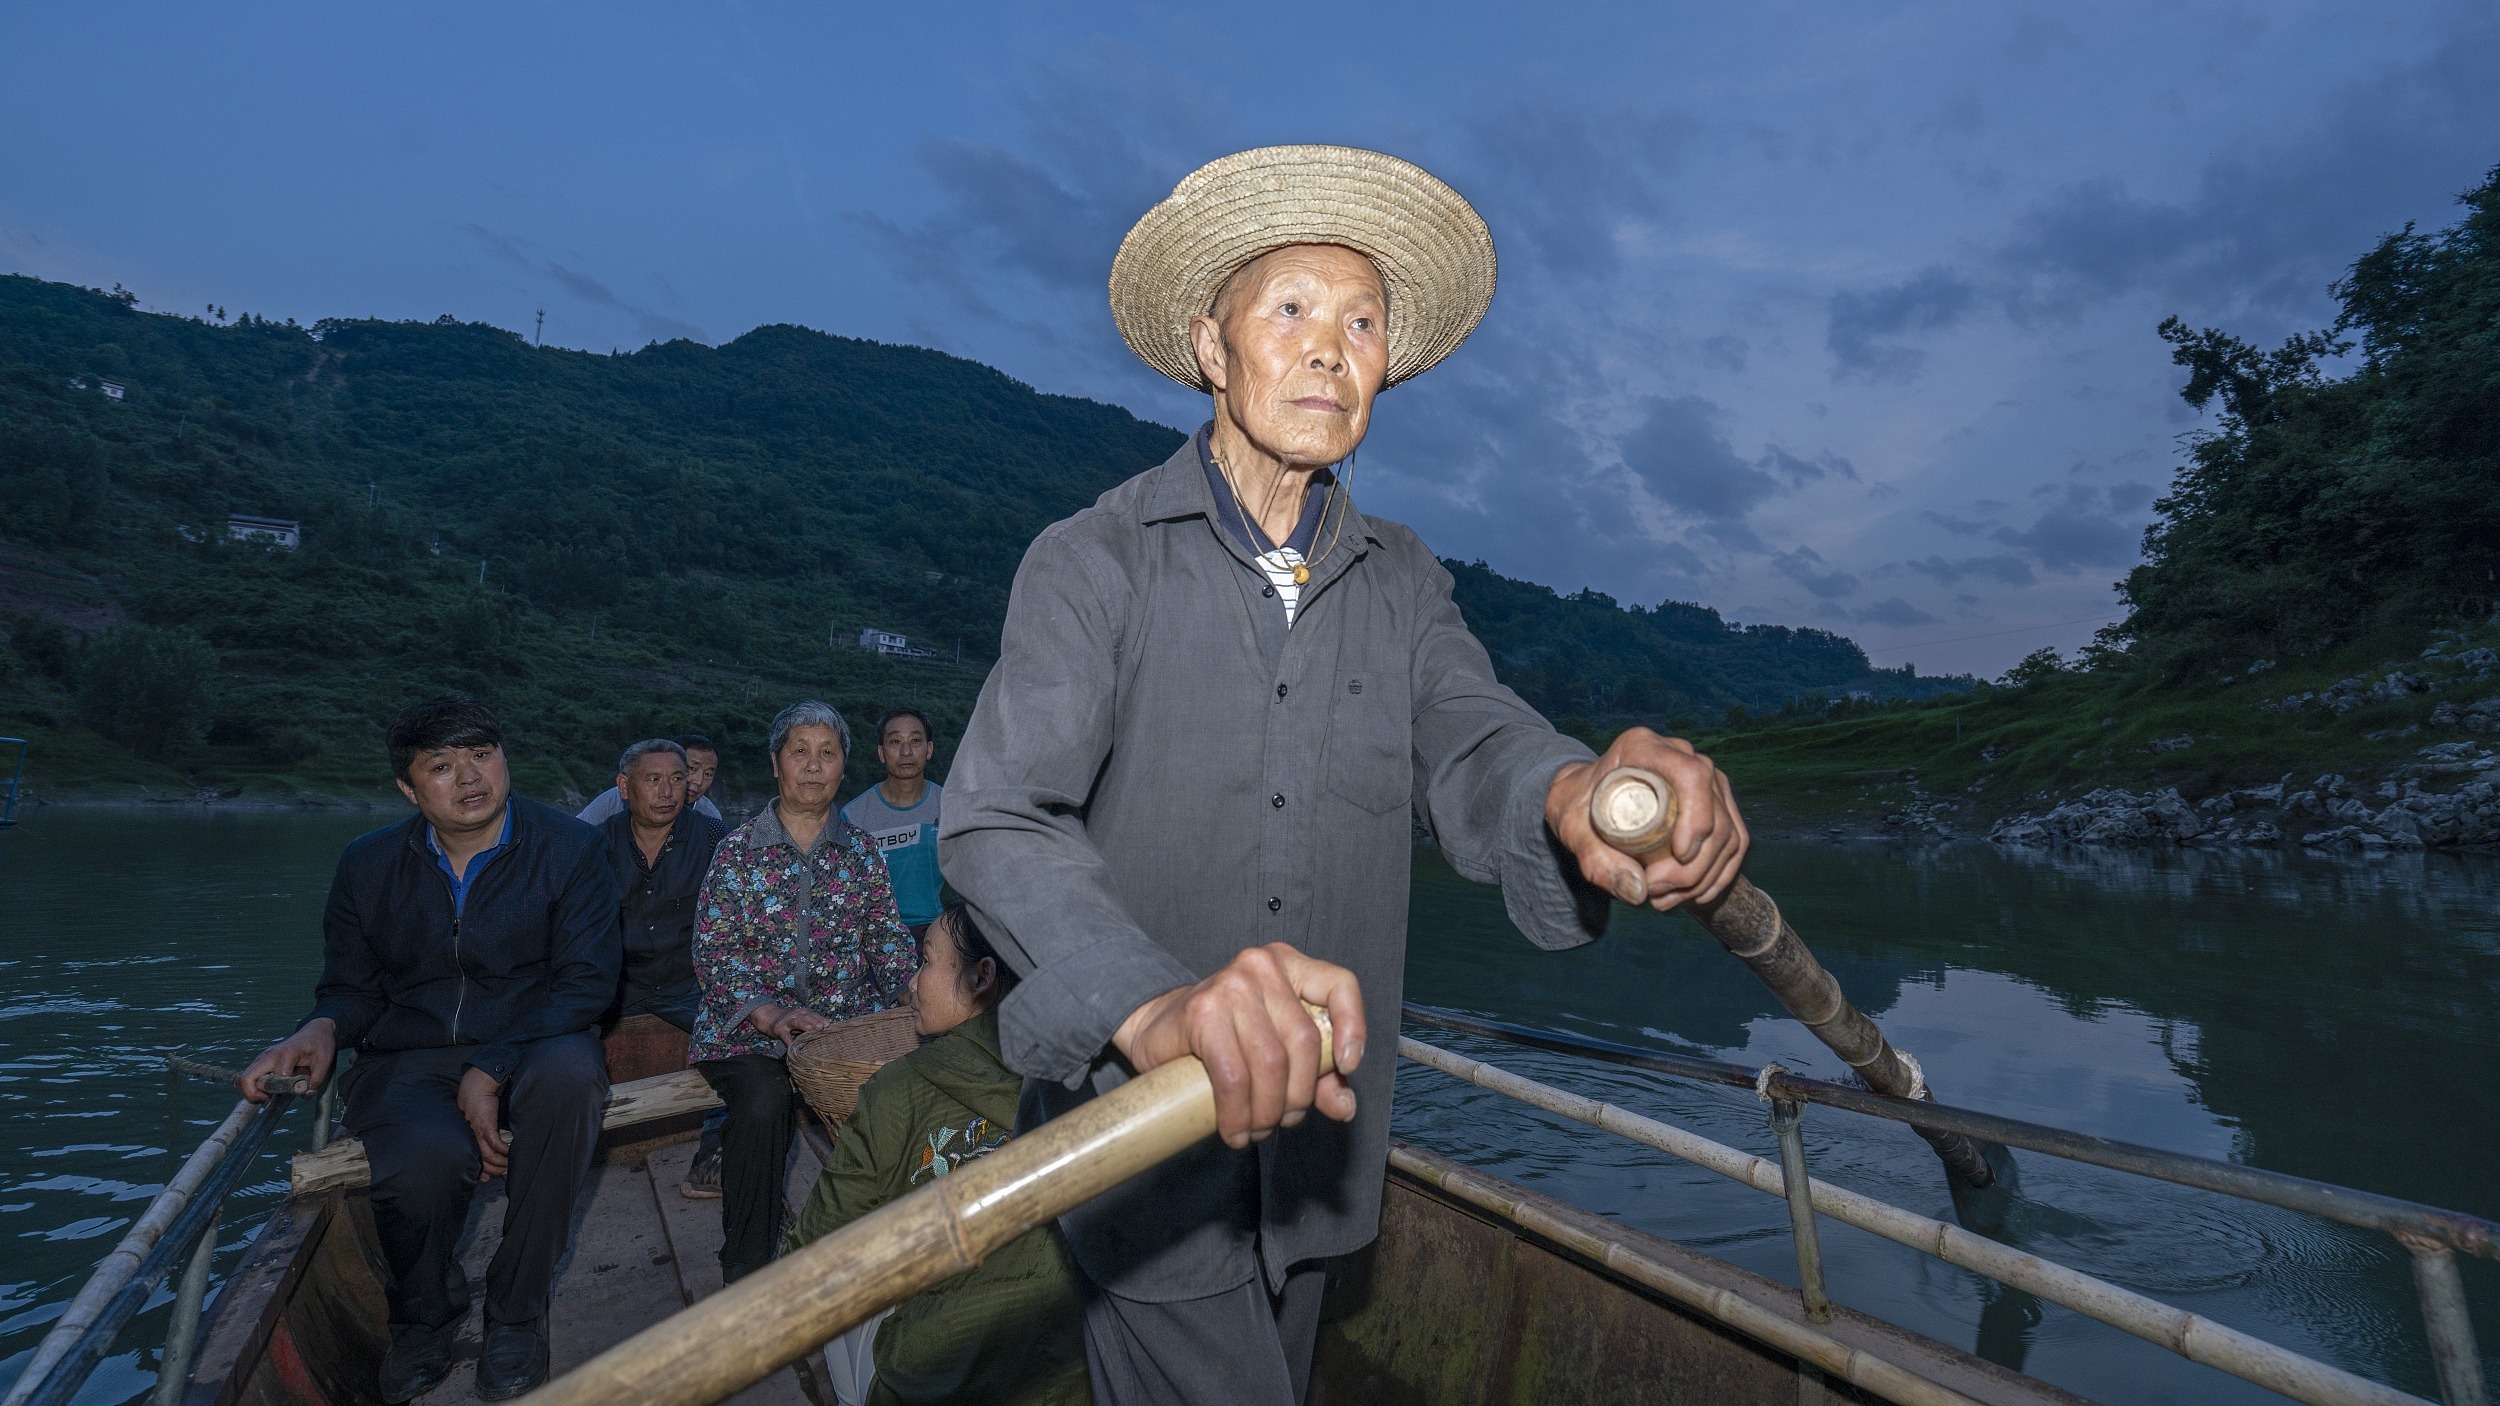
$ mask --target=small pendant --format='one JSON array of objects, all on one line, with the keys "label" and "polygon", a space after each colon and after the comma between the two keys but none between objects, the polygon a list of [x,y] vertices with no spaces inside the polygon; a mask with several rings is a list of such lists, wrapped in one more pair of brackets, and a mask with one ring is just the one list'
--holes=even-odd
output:
[{"label": "small pendant", "polygon": [[1308,583],[1311,573],[1309,567],[1304,564],[1296,564],[1292,569],[1292,578],[1296,585],[1303,585]]}]

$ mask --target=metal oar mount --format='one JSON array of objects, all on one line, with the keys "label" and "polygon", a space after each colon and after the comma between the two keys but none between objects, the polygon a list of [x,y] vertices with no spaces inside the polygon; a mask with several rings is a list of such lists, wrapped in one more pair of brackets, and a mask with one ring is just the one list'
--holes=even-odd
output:
[{"label": "metal oar mount", "polygon": [[[1880,1029],[1851,1003],[1765,893],[1740,876],[1716,901],[1686,905],[1698,922],[1763,981],[1786,1010],[1851,1067],[1871,1090],[1893,1097],[1933,1101],[1922,1072],[1913,1059],[1891,1046]],[[1618,767],[1600,778],[1591,795],[1591,823],[1602,840],[1638,860],[1665,849],[1678,814],[1674,792],[1659,775],[1640,767]],[[2014,1187],[2015,1171],[2011,1153],[2000,1144],[1978,1143],[1962,1134],[1913,1126],[1945,1163],[1956,1207],[1967,1226],[1994,1228]]]}]

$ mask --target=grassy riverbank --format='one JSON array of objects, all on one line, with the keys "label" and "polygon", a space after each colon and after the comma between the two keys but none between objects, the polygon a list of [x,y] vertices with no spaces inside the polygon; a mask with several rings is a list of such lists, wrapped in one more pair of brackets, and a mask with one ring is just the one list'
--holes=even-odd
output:
[{"label": "grassy riverbank", "polygon": [[[2425,642],[2418,633],[2392,630],[2311,658],[2284,662],[2259,672],[2164,682],[2137,671],[2061,671],[2019,687],[1985,687],[1958,697],[1838,711],[1822,718],[1700,730],[1695,741],[1731,773],[1749,814],[1773,829],[1871,829],[1917,805],[1957,828],[1981,830],[2002,816],[2106,785],[2136,791],[2175,786],[2191,801],[2225,790],[2335,772],[2361,783],[2417,761],[2424,746],[2462,740],[2500,742],[2500,737],[2431,721],[2443,704],[2459,710],[2500,694],[2500,678],[2452,661],[2473,648],[2500,646],[2500,627],[2444,635],[2440,659],[2420,658]],[[2264,706],[2304,693],[2325,694],[2347,679],[2376,684],[2394,671],[2432,686],[2338,712],[2315,700],[2286,712]]]}]

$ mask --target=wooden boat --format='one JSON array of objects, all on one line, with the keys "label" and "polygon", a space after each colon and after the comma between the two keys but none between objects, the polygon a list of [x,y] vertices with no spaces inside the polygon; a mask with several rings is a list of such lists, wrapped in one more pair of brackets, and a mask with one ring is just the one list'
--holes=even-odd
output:
[{"label": "wooden boat", "polygon": [[[1381,1236],[1374,1250],[1333,1272],[1312,1397],[1325,1403],[1702,1402],[1743,1406],[1883,1399],[1824,1377],[1789,1351],[1724,1321],[1731,1310],[1805,1328],[1798,1291],[1716,1259],[1587,1214],[1421,1149],[1399,1146],[1387,1175]],[[371,1406],[386,1338],[380,1262],[363,1187],[361,1149],[344,1140],[295,1159],[295,1197],[274,1215],[216,1301],[182,1406]],[[718,1289],[719,1208],[678,1193],[708,1089],[683,1066],[682,1040],[645,1027],[621,1029],[609,1046],[617,1086],[572,1254],[559,1279],[551,1326],[552,1365],[559,1374]],[[1844,1309],[1817,1331],[1970,1401],[2048,1405],[2080,1399],[1937,1342]],[[740,1402],[832,1406],[803,1361],[740,1396]],[[484,1191],[464,1263],[479,1277],[498,1235],[500,1191]],[[477,1348],[475,1320],[462,1340],[464,1367],[424,1400],[431,1405],[472,1400],[468,1366]],[[822,1134],[792,1175],[794,1197],[813,1182]],[[1718,1304],[1715,1313],[1690,1304],[1695,1285]],[[1682,1285],[1683,1299],[1658,1287],[1661,1273]],[[1523,1210],[1542,1232],[1518,1224]]]}]

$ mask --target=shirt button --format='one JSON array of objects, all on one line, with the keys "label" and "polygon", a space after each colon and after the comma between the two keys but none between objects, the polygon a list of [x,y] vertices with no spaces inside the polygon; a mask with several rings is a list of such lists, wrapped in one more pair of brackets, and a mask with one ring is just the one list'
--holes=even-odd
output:
[{"label": "shirt button", "polygon": [[1269,584],[1262,588],[1262,596],[1270,598],[1275,596],[1276,590],[1273,584]]},{"label": "shirt button", "polygon": [[1270,912],[1278,912],[1281,908],[1281,899],[1277,897],[1270,897],[1267,901],[1267,906]]},{"label": "shirt button", "polygon": [[1275,808],[1283,808],[1286,802],[1283,794],[1278,793],[1271,796],[1271,805]]},{"label": "shirt button", "polygon": [[1280,682],[1276,688],[1276,695],[1281,700],[1286,697],[1288,690],[1288,685]]}]

